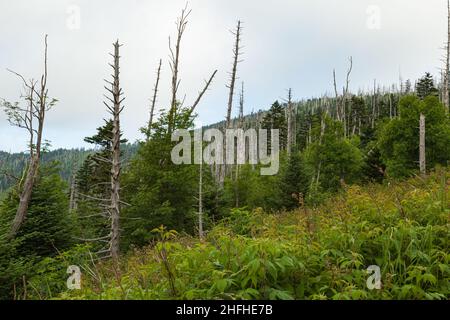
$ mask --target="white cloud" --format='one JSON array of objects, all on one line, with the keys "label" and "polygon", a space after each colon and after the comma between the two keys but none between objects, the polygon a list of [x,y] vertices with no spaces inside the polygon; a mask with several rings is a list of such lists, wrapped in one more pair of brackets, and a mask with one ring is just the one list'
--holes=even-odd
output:
[{"label": "white cloud", "polygon": [[[233,38],[228,29],[234,29],[237,18],[244,21],[244,60],[239,67],[239,76],[246,86],[246,112],[268,107],[274,100],[284,96],[287,88],[292,87],[297,98],[315,96],[332,91],[331,70],[335,68],[342,83],[350,54],[355,59],[351,85],[354,90],[370,86],[374,78],[385,86],[397,81],[400,67],[404,78],[416,78],[426,71],[437,72],[446,30],[445,0],[396,0],[352,0],[342,1],[320,0],[311,1],[275,0],[217,1],[193,0],[189,2],[192,12],[182,45],[180,93],[186,93],[186,104],[194,100],[203,83],[214,69],[219,69],[216,79],[198,109],[203,124],[223,120],[226,111],[228,71],[231,65]],[[46,135],[54,147],[69,147],[83,145],[83,137],[91,135],[107,115],[102,103],[103,79],[109,76],[109,67],[111,44],[118,37],[122,43],[122,86],[126,95],[123,127],[126,137],[131,141],[142,137],[138,130],[147,121],[149,100],[159,57],[164,59],[158,108],[167,106],[169,100],[170,72],[168,65],[168,36],[175,33],[174,21],[185,4],[184,0],[169,1],[81,0],[64,1],[48,0],[0,2],[0,97],[16,101],[20,92],[20,82],[4,69],[11,68],[29,77],[38,77],[42,67],[43,34],[49,33],[49,93],[61,101],[48,115]],[[10,128],[2,113],[0,119],[0,150],[23,151],[26,146],[25,137],[17,130]],[[380,6],[380,30],[367,29],[367,7],[371,5]],[[78,6],[80,10],[80,29],[71,30],[67,24],[69,6]]]}]

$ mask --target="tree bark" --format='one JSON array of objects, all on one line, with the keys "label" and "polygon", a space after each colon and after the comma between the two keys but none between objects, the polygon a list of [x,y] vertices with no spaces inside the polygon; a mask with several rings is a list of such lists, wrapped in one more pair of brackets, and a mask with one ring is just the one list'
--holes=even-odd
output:
[{"label": "tree bark", "polygon": [[[235,44],[233,50],[233,61],[231,74],[230,78],[230,82],[228,86],[229,90],[229,94],[228,99],[226,120],[225,129],[229,129],[232,127],[231,116],[233,103],[235,83],[236,79],[237,70],[237,66],[239,62],[240,51],[241,31],[241,22],[239,19],[237,23],[236,31],[231,33],[235,36]],[[219,169],[220,170],[219,179],[219,185],[221,189],[223,186],[225,177],[227,173],[228,164],[224,163]],[[224,150],[223,154],[225,158],[226,152],[226,140],[223,144]]]},{"label": "tree bark", "polygon": [[423,175],[427,174],[426,173],[426,160],[425,131],[425,126],[426,128],[425,121],[425,117],[421,112],[420,116],[419,125],[419,131],[420,129],[419,136],[419,159],[420,173]]},{"label": "tree bark", "polygon": [[341,121],[341,115],[339,97],[337,89],[336,78],[336,73],[334,68],[333,71],[333,82],[335,94],[336,113],[336,117],[337,121]]},{"label": "tree bark", "polygon": [[[9,237],[12,238],[16,235],[26,218],[27,213],[30,201],[31,201],[32,193],[41,158],[41,149],[45,115],[46,112],[50,106],[47,105],[47,35],[45,35],[44,71],[44,73],[41,77],[39,93],[35,91],[35,84],[32,79],[30,85],[25,84],[30,90],[29,124],[28,128],[30,136],[30,157],[28,169],[23,187],[19,199],[19,205],[10,230]],[[33,138],[34,134],[33,123],[33,118],[36,118],[38,122],[38,127],[36,135],[36,143],[33,147]],[[34,106],[33,93],[37,94],[38,102],[37,106]],[[26,83],[23,77],[19,75],[22,79]]]},{"label": "tree bark", "polygon": [[352,71],[353,63],[352,57],[349,58],[350,65],[346,75],[346,84],[344,93],[343,97],[342,110],[343,108],[344,130],[344,137],[348,136],[347,135],[348,125],[346,117],[347,115],[347,108],[348,92],[350,79],[350,75]]},{"label": "tree bark", "polygon": [[203,207],[202,198],[203,190],[202,192],[203,184],[203,158],[200,159],[199,172],[199,198],[198,196],[199,204],[199,213],[198,211],[199,218],[198,216],[199,222],[199,236],[200,240],[204,240],[203,221]]},{"label": "tree bark", "polygon": [[159,84],[161,67],[162,63],[162,61],[160,58],[159,65],[157,71],[157,76],[156,81],[153,92],[153,97],[151,101],[150,115],[147,132],[147,141],[150,139],[151,131],[153,123],[154,111],[155,106],[157,97],[158,88]]},{"label": "tree bark", "polygon": [[120,85],[119,75],[120,73],[119,58],[120,60],[119,50],[120,46],[118,40],[114,45],[114,50],[113,81],[112,85],[113,105],[112,111],[113,119],[112,146],[111,186],[111,198],[110,211],[111,225],[110,254],[113,261],[117,262],[119,257],[120,231],[120,174],[121,170],[120,155],[120,138],[121,134],[120,127],[120,114],[123,109],[121,105],[123,98],[121,98],[122,92]]},{"label": "tree bark", "polygon": [[239,61],[239,57],[241,29],[241,21],[238,21],[236,29],[236,32],[232,32],[235,36],[235,45],[233,51],[234,56],[233,59],[233,64],[231,73],[230,84],[228,85],[229,91],[228,103],[226,121],[226,127],[227,129],[231,128],[231,116],[233,100],[237,69],[237,65]]},{"label": "tree bark", "polygon": [[444,77],[443,99],[444,105],[446,109],[446,112],[449,113],[450,111],[450,103],[449,88],[450,66],[450,1],[448,0],[447,1],[448,16],[447,19],[448,24],[447,26],[448,30],[447,35],[446,56],[445,64]]},{"label": "tree bark", "polygon": [[[243,111],[244,103],[244,84],[242,81],[241,86],[241,90],[239,102],[239,113],[238,126],[236,126],[240,129],[243,129],[244,125],[244,115]],[[239,183],[240,165],[238,162],[236,165],[234,192],[235,190],[235,207],[239,207],[239,187],[238,189]],[[248,148],[246,148],[246,142],[244,138],[244,142],[243,145],[238,144],[241,148],[237,151],[239,155],[240,154],[245,153],[244,158],[246,162],[247,160],[247,152]],[[244,150],[242,150],[243,146]]]},{"label": "tree bark", "polygon": [[70,195],[69,206],[69,210],[76,210],[77,208],[78,197],[77,194],[77,189],[76,174],[73,174],[71,178],[70,189]]},{"label": "tree bark", "polygon": [[287,145],[286,147],[288,156],[292,155],[291,154],[293,135],[292,115],[293,110],[292,109],[292,91],[290,87],[288,91],[287,111]]},{"label": "tree bark", "polygon": [[177,106],[177,93],[180,82],[178,78],[180,48],[182,36],[188,23],[187,19],[191,11],[187,11],[187,5],[186,5],[176,23],[177,27],[177,37],[175,47],[175,52],[172,48],[169,37],[170,62],[170,66],[172,73],[172,84],[171,101],[168,119],[168,135],[170,136],[175,125]]}]

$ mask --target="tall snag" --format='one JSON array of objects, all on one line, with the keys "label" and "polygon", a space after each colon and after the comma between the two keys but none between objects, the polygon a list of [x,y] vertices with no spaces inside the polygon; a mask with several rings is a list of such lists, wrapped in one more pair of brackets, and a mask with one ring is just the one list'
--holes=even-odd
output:
[{"label": "tall snag", "polygon": [[293,130],[293,113],[292,94],[292,90],[290,87],[288,91],[287,108],[287,152],[288,156],[290,156],[293,143],[293,141],[295,133]]},{"label": "tall snag", "polygon": [[48,98],[47,79],[47,36],[45,34],[44,71],[39,82],[32,79],[28,81],[19,73],[9,70],[11,72],[16,75],[22,80],[26,92],[25,99],[28,105],[23,109],[18,102],[14,103],[3,101],[2,104],[4,108],[10,124],[27,130],[29,137],[29,149],[30,155],[25,178],[20,194],[19,204],[10,230],[9,237],[12,238],[16,235],[26,218],[29,204],[31,200],[32,193],[41,158],[42,139],[46,112],[53,107],[57,100]]},{"label": "tall snag", "polygon": [[198,220],[199,236],[200,240],[204,240],[203,220],[203,169],[203,159],[200,159],[199,170],[199,182],[198,203]]},{"label": "tall snag", "polygon": [[169,36],[170,63],[169,63],[172,73],[171,101],[168,119],[168,132],[169,136],[171,135],[175,121],[177,105],[177,92],[179,87],[180,81],[178,78],[179,66],[179,61],[181,40],[184,32],[188,23],[187,19],[192,10],[187,10],[187,5],[182,11],[181,16],[177,19],[176,23],[177,29],[177,35],[176,39],[175,48],[173,48],[171,43],[171,39]]},{"label": "tall snag", "polygon": [[239,20],[237,24],[236,31],[231,32],[235,37],[235,45],[233,49],[233,61],[232,70],[230,74],[230,84],[226,86],[229,90],[226,121],[226,127],[227,129],[231,128],[231,117],[234,94],[235,85],[237,70],[237,64],[242,61],[239,60],[240,52],[241,30],[241,21]]},{"label": "tall snag", "polygon": [[150,112],[149,122],[148,124],[146,136],[147,136],[147,141],[150,139],[152,126],[153,124],[154,111],[156,103],[157,97],[158,88],[159,84],[161,68],[162,63],[162,59],[160,59],[159,64],[157,71],[157,75],[155,85],[153,91],[153,96],[151,101]]},{"label": "tall snag", "polygon": [[[239,111],[237,128],[240,129],[244,129],[244,114],[243,110],[244,106],[244,82],[242,82],[241,85],[241,90],[239,98]],[[240,164],[238,163],[236,164],[235,181],[235,207],[239,207],[239,189],[238,191]],[[238,147],[237,154],[244,154],[244,158],[246,162],[247,160],[247,156],[246,151],[247,153],[248,148],[245,147],[246,144],[245,139],[243,144],[238,144]]]},{"label": "tall snag", "polygon": [[[171,88],[171,101],[168,116],[168,135],[170,136],[176,128],[176,122],[177,110],[182,106],[178,106],[177,94],[180,83],[179,74],[180,52],[180,48],[182,37],[185,31],[188,21],[187,19],[191,12],[191,10],[187,10],[187,6],[182,10],[181,15],[176,21],[177,31],[177,36],[175,46],[173,49],[169,36],[169,49],[170,53],[169,58],[169,65],[172,73]],[[205,84],[202,90],[198,94],[198,96],[188,110],[189,117],[195,110],[195,109],[208,89],[218,70],[215,70],[207,81],[205,79]]]},{"label": "tall snag", "polygon": [[343,93],[340,99],[337,88],[336,79],[336,74],[334,69],[333,71],[333,80],[336,102],[336,116],[337,120],[343,123],[344,131],[344,136],[348,135],[347,134],[347,106],[348,94],[350,78],[353,66],[353,61],[350,55],[349,62],[349,67],[347,71],[346,78],[346,83],[344,88],[343,86]]},{"label": "tall snag", "polygon": [[447,7],[448,11],[447,22],[447,41],[446,46],[445,67],[444,71],[443,98],[443,102],[446,109],[446,112],[449,113],[450,109],[449,83],[450,71],[450,0],[447,0]]},{"label": "tall snag", "polygon": [[421,176],[426,174],[426,162],[425,131],[425,117],[423,113],[420,113],[419,128],[419,164]]},{"label": "tall snag", "polygon": [[113,59],[113,64],[110,64],[113,70],[113,80],[112,82],[105,80],[111,86],[111,90],[105,86],[105,88],[112,96],[112,98],[105,96],[113,106],[111,106],[105,102],[104,103],[113,118],[113,128],[111,138],[112,157],[111,164],[111,194],[109,211],[111,223],[109,250],[109,254],[114,261],[117,261],[119,256],[120,228],[120,174],[121,170],[120,151],[120,138],[121,134],[120,129],[120,114],[124,108],[121,104],[125,98],[122,98],[123,93],[120,84],[119,76],[120,72],[119,59],[120,59],[119,50],[120,46],[118,40],[113,44],[114,48]]},{"label": "tall snag", "polygon": [[[233,49],[233,58],[232,69],[230,75],[230,83],[226,86],[229,90],[227,109],[226,121],[225,125],[225,129],[230,129],[232,126],[231,115],[232,111],[234,94],[235,84],[237,77],[237,64],[242,61],[238,59],[241,54],[240,51],[243,48],[240,46],[242,29],[240,20],[237,21],[236,31],[230,31],[235,37],[235,43]],[[219,184],[222,188],[227,170],[227,165],[225,164],[218,167],[219,171]],[[226,150],[226,143],[224,143],[224,147]],[[225,155],[225,151],[223,154]]]}]

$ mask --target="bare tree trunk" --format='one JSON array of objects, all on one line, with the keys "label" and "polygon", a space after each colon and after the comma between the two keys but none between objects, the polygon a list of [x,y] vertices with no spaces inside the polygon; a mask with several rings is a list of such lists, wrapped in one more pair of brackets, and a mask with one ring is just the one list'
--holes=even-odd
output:
[{"label": "bare tree trunk", "polygon": [[392,95],[390,91],[389,94],[389,111],[390,119],[394,118],[393,117],[393,112],[392,99]]},{"label": "bare tree trunk", "polygon": [[288,156],[290,156],[293,142],[292,143],[293,138],[293,134],[292,115],[292,91],[290,87],[288,91],[287,112],[287,152]]},{"label": "bare tree trunk", "polygon": [[109,252],[113,260],[117,263],[119,256],[120,230],[120,174],[121,170],[120,153],[120,138],[121,134],[120,127],[120,114],[123,109],[122,103],[125,98],[121,98],[123,93],[120,84],[119,76],[120,72],[119,59],[120,59],[119,50],[120,46],[118,40],[114,45],[114,55],[113,53],[114,63],[112,66],[114,74],[113,75],[112,90],[109,90],[112,95],[113,99],[109,100],[113,103],[113,107],[109,109],[113,117],[112,146],[111,186],[110,218],[111,218],[110,244]]},{"label": "bare tree trunk", "polygon": [[338,121],[343,122],[344,130],[344,136],[348,135],[347,134],[347,125],[346,104],[348,97],[348,90],[350,79],[350,75],[352,71],[353,65],[352,57],[349,58],[350,65],[346,75],[346,84],[344,88],[343,89],[343,94],[341,99],[339,99],[338,90],[337,92],[336,75],[334,68],[333,71],[333,81],[335,94],[336,104],[336,116]]},{"label": "bare tree trunk", "polygon": [[[244,84],[242,81],[241,86],[241,90],[239,102],[239,113],[238,126],[236,126],[240,129],[243,129],[244,123],[243,109],[244,105]],[[235,207],[239,207],[239,187],[238,189],[239,178],[240,164],[238,163],[236,164],[235,181],[235,191]],[[246,145],[246,141],[244,139],[244,145],[239,144],[237,145],[242,148],[236,152],[239,154],[243,154],[242,153],[247,151],[249,149],[244,146]],[[247,155],[244,155],[244,159],[247,160]],[[243,146],[244,150],[242,150]]]},{"label": "bare tree trunk", "polygon": [[161,67],[162,63],[162,61],[160,58],[159,65],[157,71],[157,76],[156,81],[153,92],[153,97],[151,101],[150,116],[148,125],[147,138],[147,142],[150,138],[153,121],[154,114],[154,110],[156,102],[158,89],[159,84]]},{"label": "bare tree trunk", "polygon": [[336,115],[337,121],[341,121],[341,110],[339,99],[338,90],[337,92],[336,76],[335,69],[333,69],[333,80],[335,95],[336,111]]},{"label": "bare tree trunk", "polygon": [[[26,110],[26,115],[24,119],[25,126],[28,130],[30,135],[30,157],[28,169],[23,187],[19,199],[19,205],[12,223],[9,235],[11,239],[15,236],[26,218],[29,204],[31,200],[32,193],[41,158],[41,149],[45,115],[46,111],[52,106],[52,102],[49,106],[47,100],[47,44],[47,35],[45,35],[44,71],[40,81],[40,90],[38,93],[35,89],[35,85],[36,83],[31,80],[29,85],[22,76],[16,73],[24,82],[26,87],[30,90],[29,103],[29,110]],[[37,119],[38,123],[37,133],[33,128],[33,118]],[[33,94],[36,94],[38,100],[37,105],[34,104]],[[33,140],[35,131],[36,133],[36,142],[34,146]]]},{"label": "bare tree trunk", "polygon": [[348,136],[347,135],[348,125],[346,117],[347,111],[348,90],[349,89],[350,75],[352,70],[353,64],[352,57],[349,58],[350,65],[346,75],[346,84],[344,93],[342,106],[343,108],[344,128],[344,137]]},{"label": "bare tree trunk", "polygon": [[180,46],[182,37],[188,22],[187,19],[191,11],[192,10],[187,11],[187,5],[186,5],[176,23],[177,27],[177,37],[174,51],[172,47],[170,41],[170,36],[169,39],[170,61],[170,66],[172,73],[172,84],[171,101],[168,120],[168,133],[170,137],[173,127],[175,124],[174,122],[176,117],[177,101],[177,93],[180,82],[178,78]]},{"label": "bare tree trunk", "polygon": [[70,210],[72,211],[77,209],[78,199],[78,195],[77,188],[78,190],[76,179],[76,174],[73,174],[71,178],[70,190],[70,194],[69,209]]},{"label": "bare tree trunk", "polygon": [[199,236],[200,240],[204,240],[203,221],[203,207],[202,198],[203,190],[202,192],[203,184],[203,159],[200,159],[199,172],[199,195],[198,199],[199,203],[199,213],[198,211],[199,219]]},{"label": "bare tree trunk", "polygon": [[[241,47],[240,48],[241,34],[241,22],[239,19],[237,23],[236,31],[231,33],[235,36],[235,44],[233,50],[233,59],[232,70],[230,76],[230,83],[226,86],[229,90],[229,94],[228,99],[226,120],[225,129],[229,129],[232,127],[231,116],[233,103],[235,83],[237,76],[237,66],[239,62],[240,51]],[[225,177],[227,173],[227,169],[228,167],[226,163],[220,167],[219,184],[221,188],[223,186]],[[225,157],[226,142],[223,144],[224,148],[223,154]]]},{"label": "bare tree trunk", "polygon": [[309,123],[308,131],[307,140],[307,144],[306,144],[307,146],[312,143],[312,120],[310,120]]},{"label": "bare tree trunk", "polygon": [[[180,82],[179,76],[180,50],[181,40],[186,28],[188,21],[187,19],[191,12],[191,10],[187,10],[187,6],[182,10],[181,15],[176,21],[177,29],[177,37],[175,45],[173,49],[169,38],[170,61],[169,63],[172,73],[171,102],[168,117],[168,135],[170,136],[176,125],[177,111],[180,106],[178,106],[177,94]],[[215,70],[210,77],[208,81],[205,81],[205,85],[199,93],[198,97],[189,109],[189,115],[192,114],[210,85],[218,70]]]},{"label": "bare tree trunk", "polygon": [[34,157],[30,162],[24,184],[20,195],[19,206],[12,224],[10,233],[10,237],[14,237],[17,233],[24,221],[26,217],[27,212],[32,193],[33,188],[38,166],[38,160]]},{"label": "bare tree trunk", "polygon": [[229,92],[227,112],[226,121],[226,127],[227,129],[231,128],[231,116],[235,84],[237,71],[237,65],[239,62],[239,57],[240,53],[239,52],[241,48],[240,46],[241,26],[241,21],[238,21],[236,29],[236,32],[232,32],[235,36],[235,45],[233,51],[234,56],[233,59],[233,64],[231,74],[230,83],[227,87],[229,88]]},{"label": "bare tree trunk", "polygon": [[374,80],[374,84],[372,100],[372,111],[371,128],[373,129],[375,125],[376,109],[376,80]]},{"label": "bare tree trunk", "polygon": [[444,105],[446,109],[446,112],[449,113],[450,111],[450,103],[449,88],[450,66],[450,1],[448,0],[447,0],[448,14],[448,27],[446,51],[445,69],[444,72],[444,82],[443,99]]},{"label": "bare tree trunk", "polygon": [[419,137],[419,157],[420,173],[423,175],[427,174],[426,173],[426,158],[425,133],[425,117],[421,112],[420,117],[420,121],[419,126],[420,130]]}]

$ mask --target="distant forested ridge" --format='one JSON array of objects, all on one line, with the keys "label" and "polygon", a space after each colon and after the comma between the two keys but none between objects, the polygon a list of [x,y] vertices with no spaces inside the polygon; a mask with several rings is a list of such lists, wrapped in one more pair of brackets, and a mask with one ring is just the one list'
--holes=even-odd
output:
[{"label": "distant forested ridge", "polygon": [[[58,162],[59,172],[62,179],[66,181],[70,181],[71,177],[76,173],[87,157],[95,152],[95,149],[86,149],[82,148],[68,149],[59,148],[43,154],[43,162],[45,163]],[[18,153],[11,153],[0,151],[0,195],[10,188],[15,183],[17,179],[20,179],[24,171],[24,169],[29,158],[29,154],[24,152]],[[125,159],[130,157],[137,151],[137,144],[126,144],[122,146]]]},{"label": "distant forested ridge", "polygon": [[[360,92],[348,95],[345,134],[349,136],[358,135],[363,145],[374,139],[375,129],[383,121],[395,118],[399,115],[399,102],[402,95],[415,93],[409,81],[401,85],[399,90],[396,85],[388,88],[377,87],[373,92]],[[313,131],[314,127],[319,126],[325,113],[333,118],[337,117],[337,109],[340,103],[339,98],[324,96],[324,97],[304,99],[292,103],[293,111],[293,129],[298,150],[302,150],[315,139]],[[65,181],[69,181],[71,176],[76,173],[88,156],[95,153],[96,149],[75,148],[77,149],[57,149],[43,154],[43,162],[59,161],[60,167],[60,175]],[[0,194],[8,189],[22,173],[28,158],[28,154],[23,152],[11,154],[0,150]],[[231,126],[235,128],[239,126],[238,121],[242,121],[242,128],[267,128],[271,127],[268,123],[276,112],[281,111],[286,123],[288,103],[275,101],[274,105],[279,105],[279,110],[272,110],[266,106],[264,110],[260,108],[256,111],[252,111],[241,119],[237,116],[231,119]],[[122,151],[125,162],[136,154],[139,147],[139,142],[123,144]],[[203,126],[203,129],[216,128],[224,129],[226,125],[226,120]],[[287,135],[287,128],[281,126],[281,135]],[[372,167],[372,174],[379,175],[375,172],[381,168]]]},{"label": "distant forested ridge", "polygon": [[[307,143],[311,129],[314,123],[320,119],[320,114],[326,109],[332,110],[336,103],[335,98],[323,97],[325,98],[316,98],[306,99],[293,103],[294,107],[296,134],[298,143],[304,147]],[[369,127],[372,121],[372,114],[369,114],[368,110],[375,99],[377,100],[378,110],[373,115],[373,117],[380,118],[394,116],[397,112],[397,106],[399,98],[399,94],[395,93],[384,93],[379,92],[375,94],[360,93],[359,98],[364,101],[362,105],[365,110],[358,110],[358,114],[361,118],[359,124],[355,129],[349,129],[360,131]],[[57,161],[59,164],[61,177],[66,181],[69,181],[72,175],[76,173],[88,156],[95,153],[96,149],[86,149],[82,148],[66,149],[59,148],[43,154],[43,162],[50,162]],[[23,152],[19,153],[11,153],[0,151],[0,194],[4,192],[15,183],[16,178],[20,178],[29,157],[28,153]],[[243,128],[262,128],[264,118],[270,111],[259,109],[258,111],[254,111],[243,117]],[[130,158],[137,152],[139,144],[137,142],[132,144],[128,143],[123,145],[122,149],[125,160]],[[208,125],[204,126],[204,129],[213,128],[225,128],[225,120]],[[280,107],[285,114],[287,111],[287,103],[281,103]],[[232,127],[237,127],[238,117],[232,118]]]}]

